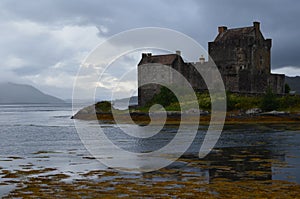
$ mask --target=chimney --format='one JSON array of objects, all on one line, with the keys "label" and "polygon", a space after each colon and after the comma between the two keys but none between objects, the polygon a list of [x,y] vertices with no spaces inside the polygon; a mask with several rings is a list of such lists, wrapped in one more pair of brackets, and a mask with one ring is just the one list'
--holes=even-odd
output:
[{"label": "chimney", "polygon": [[176,54],[180,56],[181,56],[181,51],[180,50],[176,50]]},{"label": "chimney", "polygon": [[256,31],[259,31],[260,29],[260,22],[255,21],[254,23],[253,21],[253,26],[254,26]]},{"label": "chimney", "polygon": [[222,26],[218,27],[218,30],[219,34],[224,32],[228,29],[227,28],[226,26]]},{"label": "chimney", "polygon": [[152,55],[152,53],[142,53],[142,58],[151,57]]},{"label": "chimney", "polygon": [[203,64],[204,64],[205,60],[204,56],[202,54],[201,57],[199,59],[200,63]]}]

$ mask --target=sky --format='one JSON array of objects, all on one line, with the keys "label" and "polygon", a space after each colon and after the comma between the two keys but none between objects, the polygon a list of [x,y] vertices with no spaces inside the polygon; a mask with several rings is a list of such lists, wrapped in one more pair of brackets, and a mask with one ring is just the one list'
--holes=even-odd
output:
[{"label": "sky", "polygon": [[[224,25],[230,28],[248,26],[252,26],[253,21],[261,21],[261,30],[266,38],[272,38],[272,72],[281,73],[291,76],[300,76],[300,41],[299,37],[300,29],[299,23],[300,15],[300,0],[263,0],[242,1],[238,0],[213,0],[209,1],[193,0],[182,1],[178,0],[153,0],[149,1],[131,0],[46,0],[39,1],[33,0],[20,1],[16,0],[0,0],[0,55],[2,62],[0,68],[0,82],[9,82],[29,84],[34,86],[46,93],[65,99],[72,98],[73,85],[82,62],[97,45],[114,35],[134,28],[153,27],[169,28],[183,33],[194,39],[207,49],[207,42],[213,41],[217,34],[217,27]],[[115,82],[113,74],[120,71],[111,70],[111,76],[107,76],[104,82],[98,84],[99,89],[110,89]],[[135,69],[140,57],[135,53],[123,61]]]}]

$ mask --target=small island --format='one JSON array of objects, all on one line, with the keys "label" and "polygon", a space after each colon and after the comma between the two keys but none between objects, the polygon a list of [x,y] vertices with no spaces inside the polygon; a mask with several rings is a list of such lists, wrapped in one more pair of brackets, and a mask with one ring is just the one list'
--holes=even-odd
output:
[{"label": "small island", "polygon": [[[208,93],[198,93],[197,96],[200,109],[200,116],[194,114],[193,109],[188,109],[189,101],[181,105],[171,91],[163,87],[160,93],[155,95],[154,98],[143,107],[133,106],[129,107],[129,110],[120,110],[113,108],[113,103],[106,101],[102,101],[82,109],[75,114],[71,119],[90,120],[98,120],[103,123],[115,123],[113,114],[117,114],[120,122],[126,123],[132,119],[136,124],[145,125],[151,121],[149,115],[149,110],[152,105],[157,104],[163,105],[167,113],[167,117],[166,121],[159,120],[159,117],[162,110],[158,110],[152,113],[157,116],[157,120],[152,122],[171,124],[180,124],[182,113],[189,117],[199,117],[199,124],[208,125],[210,121],[210,97]],[[259,96],[249,96],[227,93],[227,110],[225,124],[278,124],[292,124],[296,125],[300,123],[300,96],[294,95],[288,95],[276,96],[270,89],[266,94]],[[130,112],[131,118],[128,118],[126,112]],[[185,110],[181,111],[181,106]]]},{"label": "small island", "polygon": [[[170,85],[177,88],[181,86],[182,82],[175,72],[175,70],[183,76],[191,86],[195,92],[200,111],[200,124],[209,124],[210,120],[211,100],[206,83],[199,73],[194,68],[202,68],[210,78],[214,75],[210,71],[211,66],[215,64],[219,69],[226,91],[226,99],[217,99],[219,100],[227,100],[226,124],[251,123],[299,123],[300,119],[300,97],[293,92],[290,93],[290,87],[285,80],[285,75],[271,73],[271,53],[272,39],[265,39],[261,31],[259,22],[253,22],[253,26],[229,29],[224,26],[218,28],[218,34],[213,42],[208,42],[209,59],[207,62],[203,56],[200,57],[199,62],[185,62],[181,55],[180,50],[173,54],[157,55],[153,55],[150,53],[143,53],[137,67],[138,69],[138,104],[135,106],[130,106],[128,110],[118,110],[114,108],[113,103],[105,101],[99,102],[95,104],[84,108],[74,115],[72,119],[95,120],[111,123],[115,123],[113,115],[118,114],[118,122],[122,122],[126,123],[132,120],[138,124],[146,124],[150,123],[149,110],[154,104],[161,104],[167,112],[166,124],[180,124],[180,119],[183,114],[188,117],[199,117],[189,105],[196,102],[190,100],[190,96],[184,96],[184,102],[179,103],[173,92],[164,86],[156,84],[143,85],[144,79],[167,79],[166,82]],[[158,64],[170,67],[169,72],[164,69],[159,72],[149,72],[149,70]],[[156,117],[157,121],[150,121],[159,123],[164,122],[160,118],[162,109],[158,109],[153,113]],[[126,112],[130,112],[130,119],[126,113]]]}]

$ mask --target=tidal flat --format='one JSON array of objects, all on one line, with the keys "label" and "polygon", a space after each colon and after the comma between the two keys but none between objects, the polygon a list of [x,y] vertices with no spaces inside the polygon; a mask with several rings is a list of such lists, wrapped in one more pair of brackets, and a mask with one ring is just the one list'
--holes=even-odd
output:
[{"label": "tidal flat", "polygon": [[[238,124],[225,125],[222,133],[216,145],[206,157],[198,158],[198,152],[208,125],[200,125],[195,140],[185,153],[176,161],[164,168],[146,173],[133,173],[118,171],[103,164],[90,154],[82,142],[74,125],[73,120],[69,119],[72,114],[69,107],[48,107],[36,106],[5,106],[0,109],[4,114],[0,114],[0,139],[0,192],[2,198],[110,198],[242,198],[297,198],[300,194],[300,143],[300,132],[298,123]],[[116,124],[100,124],[96,121],[80,121],[105,130],[107,136],[114,139],[119,146],[125,150],[136,152],[156,150],[169,142],[177,132],[177,125],[165,125],[161,132],[149,140],[138,140],[119,132]],[[113,160],[119,161],[120,166],[126,164],[126,158],[112,156],[110,147],[103,145],[101,150]],[[136,125],[124,125],[129,130],[136,130]]]},{"label": "tidal flat", "polygon": [[[247,148],[230,148],[228,149],[216,149],[210,155],[203,159],[189,155],[184,156],[169,166],[154,172],[137,174],[119,172],[109,168],[103,169],[97,169],[95,168],[77,172],[71,171],[64,173],[58,168],[44,167],[37,167],[33,165],[23,165],[23,169],[10,171],[2,168],[1,173],[2,179],[1,186],[12,186],[16,187],[3,198],[29,198],[33,197],[44,198],[51,198],[54,196],[58,198],[151,198],[155,197],[164,198],[241,198],[283,198],[295,198],[299,196],[300,190],[299,179],[295,176],[291,176],[287,173],[288,168],[293,168],[293,166],[283,160],[272,158],[268,150],[255,151],[247,150]],[[286,175],[287,180],[272,179],[281,175]]]},{"label": "tidal flat", "polygon": [[[1,191],[6,192],[2,198],[28,198],[33,197],[50,198],[54,196],[58,198],[149,198],[157,197],[162,198],[193,198],[197,197],[210,198],[256,198],[296,198],[300,193],[300,172],[298,171],[300,166],[299,146],[300,130],[283,130],[289,127],[267,125],[259,125],[250,127],[242,125],[227,125],[215,148],[204,158],[200,159],[197,155],[199,142],[195,141],[186,153],[169,166],[156,171],[145,173],[131,173],[119,171],[105,166],[88,153],[75,149],[59,151],[52,150],[48,151],[44,150],[34,152],[27,156],[1,156],[0,161]],[[165,128],[166,134],[171,135],[176,126],[171,125]],[[130,147],[128,143],[123,141],[124,146]],[[203,131],[207,126],[202,126]],[[109,129],[113,127],[105,125]],[[119,160],[121,164],[125,160]]]}]

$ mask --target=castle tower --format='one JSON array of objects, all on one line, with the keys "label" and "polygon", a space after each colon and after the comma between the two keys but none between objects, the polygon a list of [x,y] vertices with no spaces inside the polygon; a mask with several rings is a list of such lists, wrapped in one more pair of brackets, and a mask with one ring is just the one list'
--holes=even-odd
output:
[{"label": "castle tower", "polygon": [[[218,27],[218,34],[214,41],[209,43],[208,49],[210,56],[216,64],[221,72],[225,85],[226,89],[233,92],[256,93],[263,93],[269,87],[278,87],[278,85],[271,85],[270,81],[271,71],[271,47],[272,39],[265,39],[260,29],[260,22],[253,22],[253,26],[247,27],[229,29],[224,26]],[[281,93],[281,89],[273,89],[277,93]],[[284,77],[276,78],[284,82]]]}]

